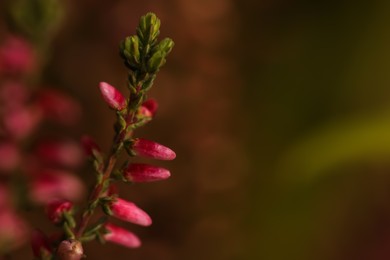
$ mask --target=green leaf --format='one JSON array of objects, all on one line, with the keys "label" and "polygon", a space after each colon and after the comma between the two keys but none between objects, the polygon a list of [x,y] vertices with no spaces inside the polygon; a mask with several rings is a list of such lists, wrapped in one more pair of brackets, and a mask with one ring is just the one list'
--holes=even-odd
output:
[{"label": "green leaf", "polygon": [[160,21],[154,13],[147,13],[147,14],[141,17],[139,23],[137,30],[137,34],[145,46],[149,44],[152,46],[159,34],[160,22]]},{"label": "green leaf", "polygon": [[165,62],[166,53],[160,50],[157,50],[152,56],[149,60],[147,66],[148,72],[152,73],[156,73],[159,69]]},{"label": "green leaf", "polygon": [[173,43],[172,39],[168,38],[165,38],[157,45],[157,49],[165,53],[165,55],[169,54],[174,46],[174,41]]}]

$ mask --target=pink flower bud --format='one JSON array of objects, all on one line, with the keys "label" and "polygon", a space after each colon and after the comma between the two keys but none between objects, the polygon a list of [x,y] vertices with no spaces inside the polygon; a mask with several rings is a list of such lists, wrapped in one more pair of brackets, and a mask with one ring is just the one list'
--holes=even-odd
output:
[{"label": "pink flower bud", "polygon": [[0,172],[9,172],[13,170],[18,167],[21,157],[16,145],[9,142],[2,142],[4,143],[0,143]]},{"label": "pink flower bud", "polygon": [[104,235],[105,240],[111,242],[130,248],[136,248],[141,246],[141,242],[139,238],[133,233],[129,231],[119,227],[112,224],[107,224],[106,223],[105,228],[107,232],[109,232]]},{"label": "pink flower bud", "polygon": [[37,203],[43,204],[47,204],[54,200],[64,200],[62,199],[73,201],[77,200],[81,198],[84,192],[84,188],[82,182],[75,176],[64,171],[56,170],[46,170],[37,176],[30,184],[30,199]]},{"label": "pink flower bud", "polygon": [[138,110],[138,116],[141,117],[151,118],[153,116],[149,109],[141,105]]},{"label": "pink flower bud", "polygon": [[102,96],[105,101],[112,109],[118,110],[122,110],[127,107],[126,100],[122,94],[116,88],[109,84],[105,82],[100,82],[99,86]]},{"label": "pink flower bud", "polygon": [[15,249],[23,245],[27,241],[29,228],[22,218],[21,218],[14,212],[9,209],[5,209],[0,211],[0,241],[1,249],[6,251]]},{"label": "pink flower bud", "polygon": [[51,222],[55,224],[62,222],[63,218],[63,213],[72,211],[73,206],[72,202],[64,200],[54,200],[47,205],[46,210],[46,214]]},{"label": "pink flower bud", "polygon": [[41,114],[39,110],[34,107],[29,108],[21,108],[17,109],[7,112],[4,116],[4,126],[8,133],[13,137],[17,139],[22,139],[28,136],[36,127],[41,120]]},{"label": "pink flower bud", "polygon": [[24,40],[20,38],[14,37],[9,37],[5,43],[0,47],[0,72],[11,73],[29,73],[33,71],[36,63],[36,58],[32,48],[29,43]]},{"label": "pink flower bud", "polygon": [[152,224],[152,221],[149,215],[145,212],[139,208],[133,203],[119,198],[116,199],[116,200],[111,203],[110,208],[112,212],[115,217],[120,219],[126,221],[143,226],[148,226]]},{"label": "pink flower bud", "polygon": [[83,153],[81,147],[76,143],[72,141],[51,141],[47,140],[39,143],[37,149],[36,147],[36,152],[39,158],[43,161],[47,163],[54,164],[58,164],[62,166],[73,167],[77,167],[82,163],[83,159]]},{"label": "pink flower bud", "polygon": [[37,229],[32,232],[31,239],[31,245],[33,253],[35,257],[40,258],[43,256],[50,256],[51,254],[51,250],[49,240],[45,234],[41,231]]},{"label": "pink flower bud", "polygon": [[81,116],[81,108],[79,104],[72,98],[68,96],[61,92],[50,89],[46,89],[39,93],[37,101],[43,112],[46,117],[56,122],[66,125],[72,125],[78,122]]},{"label": "pink flower bud", "polygon": [[86,154],[86,155],[90,156],[98,154],[100,154],[101,151],[99,147],[94,140],[90,137],[85,135],[81,139],[81,143],[83,147]]},{"label": "pink flower bud", "polygon": [[170,149],[169,148],[155,142],[149,140],[138,138],[140,139],[136,139],[132,147],[136,154],[142,156],[149,157],[162,160],[173,160],[176,156],[175,152]]},{"label": "pink flower bud", "polygon": [[135,164],[131,164],[124,170],[123,174],[125,178],[129,181],[134,182],[149,182],[167,179],[168,178],[170,177],[170,173],[167,169],[154,166],[145,164],[139,164],[133,163]]},{"label": "pink flower bud", "polygon": [[73,239],[68,239],[70,240],[63,240],[58,247],[56,255],[56,259],[63,260],[79,260],[83,258],[84,258],[83,249],[81,242]]},{"label": "pink flower bud", "polygon": [[144,116],[147,117],[154,117],[155,113],[156,114],[158,106],[158,103],[153,99],[149,99],[142,103],[142,104],[139,109],[139,113]]}]

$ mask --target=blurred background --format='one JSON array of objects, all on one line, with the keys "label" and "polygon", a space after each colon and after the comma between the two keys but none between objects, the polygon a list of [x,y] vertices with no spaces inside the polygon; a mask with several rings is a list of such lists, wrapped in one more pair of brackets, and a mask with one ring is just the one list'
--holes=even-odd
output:
[{"label": "blurred background", "polygon": [[[216,0],[76,1],[66,1],[62,22],[51,44],[50,55],[42,77],[42,85],[60,89],[73,96],[81,103],[83,111],[82,122],[68,133],[76,139],[86,132],[94,137],[104,150],[108,150],[113,133],[114,115],[102,101],[97,86],[100,81],[106,81],[125,92],[126,70],[118,54],[118,43],[126,36],[134,33],[139,17],[149,11],[155,12],[162,21],[161,34],[173,39],[176,45],[150,93],[160,104],[157,118],[135,134],[164,144],[177,152],[175,161],[159,164],[171,170],[172,176],[168,181],[120,187],[121,195],[135,202],[152,215],[154,222],[150,228],[121,224],[139,235],[144,243],[140,249],[131,250],[112,244],[101,246],[94,242],[85,247],[89,259],[255,259],[273,260],[286,259],[356,259],[378,260],[390,258],[390,58],[390,2],[383,0],[364,1],[324,0],[272,0],[250,1]],[[14,259],[30,259],[30,253],[28,248],[16,251]],[[79,175],[89,184],[92,180],[92,172],[86,167]],[[3,37],[8,28],[2,20],[0,28]]]}]

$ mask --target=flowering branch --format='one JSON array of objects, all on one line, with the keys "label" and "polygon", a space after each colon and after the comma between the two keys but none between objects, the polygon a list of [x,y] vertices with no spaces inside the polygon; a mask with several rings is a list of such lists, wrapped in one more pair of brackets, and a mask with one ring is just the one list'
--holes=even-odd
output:
[{"label": "flowering branch", "polygon": [[[93,159],[93,163],[97,176],[97,182],[90,194],[86,207],[77,226],[73,222],[73,218],[68,216],[67,224],[64,228],[68,238],[77,241],[85,242],[93,239],[97,239],[103,242],[107,240],[132,248],[140,246],[140,240],[132,233],[112,224],[106,223],[106,218],[101,219],[98,223],[90,224],[92,218],[95,214],[96,208],[100,206],[107,215],[142,226],[150,226],[152,221],[148,214],[133,203],[119,198],[117,193],[113,191],[112,181],[117,179],[127,182],[146,182],[167,179],[171,173],[166,169],[144,164],[126,163],[126,167],[118,168],[117,163],[119,155],[125,150],[129,157],[142,156],[163,160],[173,160],[176,155],[172,150],[160,144],[147,140],[133,137],[134,130],[150,121],[156,112],[157,104],[154,100],[146,100],[146,93],[151,88],[159,70],[164,65],[167,56],[174,45],[172,40],[168,38],[158,41],[160,22],[154,13],[149,13],[141,18],[135,35],[127,37],[120,45],[120,53],[128,70],[128,80],[127,84],[130,94],[126,99],[116,88],[105,82],[101,82],[99,86],[103,98],[107,105],[116,112],[117,120],[115,124],[115,137],[110,152],[105,161],[98,146],[88,137],[84,137],[82,141],[86,151]],[[78,246],[78,252],[82,252]],[[75,258],[62,258],[66,259],[77,259]]]}]

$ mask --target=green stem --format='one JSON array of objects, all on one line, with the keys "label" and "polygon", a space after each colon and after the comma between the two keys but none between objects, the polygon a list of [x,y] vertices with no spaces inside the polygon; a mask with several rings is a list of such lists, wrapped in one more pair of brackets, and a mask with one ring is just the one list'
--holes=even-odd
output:
[{"label": "green stem", "polygon": [[[76,238],[80,238],[83,234],[92,216],[97,205],[97,200],[99,200],[101,196],[103,191],[103,187],[104,183],[108,180],[114,168],[117,161],[117,154],[119,151],[113,149],[109,157],[106,169],[105,170],[100,182],[96,185],[90,196],[87,207],[83,215],[77,232],[76,233]],[[118,145],[118,143],[114,143],[114,147]]]},{"label": "green stem", "polygon": [[[98,204],[98,201],[101,197],[105,191],[103,189],[105,182],[108,181],[115,167],[116,163],[118,159],[118,155],[121,149],[121,145],[125,139],[130,137],[132,135],[132,131],[126,132],[127,127],[118,133],[113,144],[111,152],[108,158],[104,173],[102,177],[95,187],[91,193],[85,210],[82,216],[79,227],[76,233],[76,240],[81,238],[91,219]],[[130,119],[128,123],[130,125],[134,124],[133,120],[138,107],[133,110],[128,112],[127,118]]]}]

